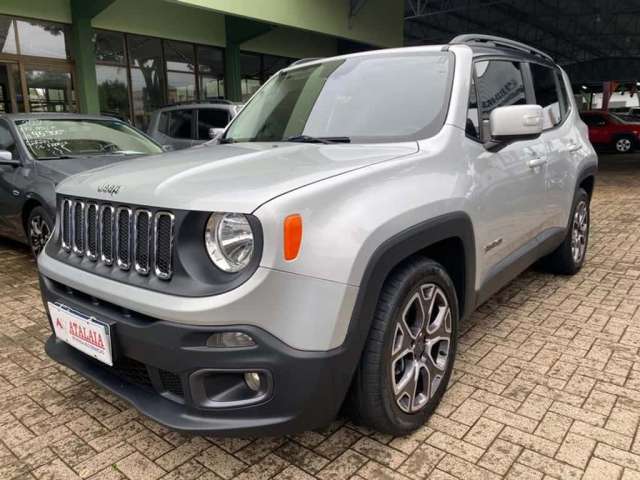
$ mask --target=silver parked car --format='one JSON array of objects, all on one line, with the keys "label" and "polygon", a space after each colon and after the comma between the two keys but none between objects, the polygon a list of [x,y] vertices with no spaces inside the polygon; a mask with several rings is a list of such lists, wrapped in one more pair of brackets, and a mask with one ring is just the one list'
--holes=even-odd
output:
[{"label": "silver parked car", "polygon": [[585,260],[589,231],[589,208],[597,162],[565,73],[548,56],[531,47],[495,37],[462,36],[447,45],[381,50],[301,63],[276,73],[254,96],[226,130],[216,146],[132,161],[68,179],[58,187],[58,228],[39,260],[42,291],[54,332],[45,345],[47,354],[133,404],[138,410],[173,429],[221,435],[272,435],[324,426],[332,421],[345,401],[356,421],[389,434],[405,434],[419,428],[439,403],[452,373],[460,324],[490,296],[538,259],[552,272],[571,275],[579,271]]},{"label": "silver parked car", "polygon": [[69,175],[132,158],[162,152],[161,147],[148,137],[126,123],[112,117],[64,113],[23,113],[0,115],[0,235],[29,243],[35,255],[39,253],[53,229],[55,216],[55,186]]},{"label": "silver parked car", "polygon": [[165,146],[170,146],[177,150],[187,148],[207,142],[223,131],[243,105],[220,99],[200,102],[177,104],[161,108],[153,112],[147,133],[159,143]]}]

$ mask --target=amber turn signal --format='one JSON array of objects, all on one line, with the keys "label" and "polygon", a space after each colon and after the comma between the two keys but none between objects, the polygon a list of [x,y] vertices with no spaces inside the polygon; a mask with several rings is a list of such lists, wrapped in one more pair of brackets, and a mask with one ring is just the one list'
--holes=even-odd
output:
[{"label": "amber turn signal", "polygon": [[286,217],[284,221],[284,258],[289,261],[295,259],[298,255],[300,249],[302,238],[302,217],[298,214],[293,214]]}]

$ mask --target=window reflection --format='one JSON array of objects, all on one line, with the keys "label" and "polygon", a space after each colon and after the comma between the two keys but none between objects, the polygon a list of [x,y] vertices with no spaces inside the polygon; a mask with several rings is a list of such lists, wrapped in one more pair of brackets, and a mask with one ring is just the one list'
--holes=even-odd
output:
[{"label": "window reflection", "polygon": [[31,112],[66,112],[75,110],[75,101],[70,72],[64,72],[52,70],[26,68],[25,75]]},{"label": "window reflection", "polygon": [[105,65],[97,65],[96,70],[97,82],[101,113],[116,116],[117,118],[129,120],[129,103],[127,73],[125,67]]},{"label": "window reflection", "polygon": [[148,126],[151,112],[162,106],[164,87],[158,68],[131,68],[131,85],[133,117],[134,123],[140,128],[146,130]]},{"label": "window reflection", "polygon": [[15,31],[15,24],[12,18],[4,16],[0,16],[0,53],[17,54]]},{"label": "window reflection", "polygon": [[66,46],[66,28],[64,25],[50,22],[31,20],[16,20],[20,44],[20,54],[43,57],[64,59],[68,58],[68,54]]},{"label": "window reflection", "polygon": [[120,33],[116,32],[99,31],[95,33],[95,40],[96,62],[102,62],[115,63],[121,65],[125,63],[125,58],[124,35]]}]

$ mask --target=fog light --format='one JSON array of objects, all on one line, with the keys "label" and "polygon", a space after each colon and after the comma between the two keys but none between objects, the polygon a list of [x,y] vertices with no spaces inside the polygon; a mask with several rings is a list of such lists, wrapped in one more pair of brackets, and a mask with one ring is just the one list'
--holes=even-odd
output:
[{"label": "fog light", "polygon": [[213,333],[207,340],[206,345],[210,347],[225,348],[232,348],[254,346],[255,344],[251,336],[241,332],[223,332],[221,333]]},{"label": "fog light", "polygon": [[255,372],[248,372],[244,374],[244,379],[249,389],[253,391],[258,392],[261,388],[261,377],[259,373]]}]

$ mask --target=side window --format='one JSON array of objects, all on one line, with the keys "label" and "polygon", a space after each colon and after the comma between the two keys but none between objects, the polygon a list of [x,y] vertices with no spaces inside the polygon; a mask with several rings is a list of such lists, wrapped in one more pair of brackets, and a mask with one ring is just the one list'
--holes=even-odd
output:
[{"label": "side window", "polygon": [[0,121],[0,150],[7,151],[12,153],[13,158],[18,158],[18,152],[16,143],[14,138],[8,126],[4,121]]},{"label": "side window", "polygon": [[477,99],[477,95],[475,83],[475,80],[472,76],[470,89],[465,130],[466,135],[474,139],[480,140],[479,125],[479,117]]},{"label": "side window", "polygon": [[543,107],[543,129],[549,129],[559,125],[562,121],[562,116],[558,86],[557,77],[554,69],[533,63],[530,66],[536,101],[537,104]]},{"label": "side window", "polygon": [[202,140],[210,140],[209,131],[212,128],[224,128],[230,122],[230,113],[227,109],[213,108],[202,108],[198,110],[198,138]]},{"label": "side window", "polygon": [[555,73],[560,95],[560,105],[563,122],[565,118],[566,119],[570,111],[571,107],[570,95],[567,89],[567,86],[564,80],[563,74],[559,69],[555,69]]},{"label": "side window", "polygon": [[170,137],[180,139],[192,139],[193,110],[172,110],[162,113],[159,123],[159,131]]},{"label": "side window", "polygon": [[523,76],[520,63],[503,60],[486,60],[475,63],[477,102],[479,107],[480,129],[481,139],[488,138],[488,125],[491,111],[498,107],[527,104]]}]

